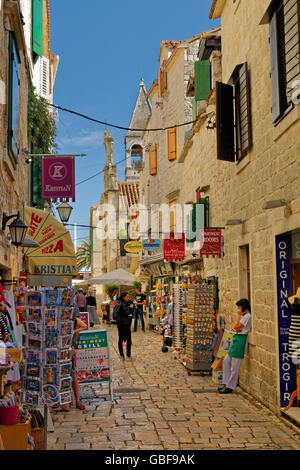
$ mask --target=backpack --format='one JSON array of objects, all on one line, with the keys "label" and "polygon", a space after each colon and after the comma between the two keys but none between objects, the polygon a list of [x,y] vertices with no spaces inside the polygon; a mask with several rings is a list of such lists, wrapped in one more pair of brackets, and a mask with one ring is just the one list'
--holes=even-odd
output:
[{"label": "backpack", "polygon": [[112,316],[114,321],[118,322],[120,319],[118,312],[120,308],[121,304],[119,301],[114,307],[113,311],[113,315]]}]

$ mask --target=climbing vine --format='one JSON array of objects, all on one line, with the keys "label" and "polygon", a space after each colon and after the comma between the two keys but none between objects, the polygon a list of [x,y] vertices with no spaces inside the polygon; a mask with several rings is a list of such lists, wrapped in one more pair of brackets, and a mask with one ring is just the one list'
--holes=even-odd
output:
[{"label": "climbing vine", "polygon": [[[32,154],[39,154],[44,153],[49,154],[54,152],[52,151],[58,147],[55,142],[56,132],[56,126],[54,117],[49,108],[47,100],[37,95],[33,86],[31,86],[29,91],[28,102],[28,135]],[[39,157],[33,158],[32,165],[32,201],[35,206],[43,207],[43,204],[41,200],[41,161]]]}]

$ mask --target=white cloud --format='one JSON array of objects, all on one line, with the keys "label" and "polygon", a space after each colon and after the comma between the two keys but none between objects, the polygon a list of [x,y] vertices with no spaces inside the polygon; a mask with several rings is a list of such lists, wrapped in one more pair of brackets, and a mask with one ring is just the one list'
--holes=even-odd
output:
[{"label": "white cloud", "polygon": [[95,131],[81,130],[78,135],[71,136],[72,130],[70,130],[67,136],[63,136],[58,139],[58,143],[60,147],[64,146],[68,146],[70,145],[76,147],[81,147],[86,149],[91,148],[101,147],[103,143],[104,136],[104,132],[99,130],[100,131]]}]

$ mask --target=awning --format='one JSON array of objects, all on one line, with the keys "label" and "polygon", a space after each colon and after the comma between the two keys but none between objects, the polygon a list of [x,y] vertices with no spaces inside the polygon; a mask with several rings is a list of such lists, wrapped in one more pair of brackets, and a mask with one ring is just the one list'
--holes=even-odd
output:
[{"label": "awning", "polygon": [[29,248],[25,249],[24,253],[28,261],[28,270],[29,274],[36,275],[62,276],[64,277],[77,275],[77,263],[73,243],[69,232],[51,213],[31,207],[25,206],[24,211],[24,222],[28,227],[27,232],[30,238],[36,241],[40,246],[36,248]]},{"label": "awning", "polygon": [[104,275],[92,278],[88,278],[88,281],[89,285],[93,285],[100,284],[104,285],[107,284],[118,285],[131,286],[136,280],[135,276],[128,272],[123,269],[118,269],[111,272],[104,274]]}]

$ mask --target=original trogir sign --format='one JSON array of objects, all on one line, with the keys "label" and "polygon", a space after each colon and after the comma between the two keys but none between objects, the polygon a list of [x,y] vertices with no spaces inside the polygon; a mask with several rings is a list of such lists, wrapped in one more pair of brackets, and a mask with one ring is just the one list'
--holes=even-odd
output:
[{"label": "original trogir sign", "polygon": [[25,207],[24,212],[24,220],[28,228],[27,233],[29,237],[39,243],[39,248],[29,248],[25,249],[25,255],[27,259],[28,269],[29,274],[66,276],[67,275],[77,275],[77,263],[73,243],[68,230],[50,213],[31,207]]},{"label": "original trogir sign", "polygon": [[41,163],[41,173],[42,189],[41,194],[42,200],[49,199],[47,200],[54,199],[54,200],[61,199],[71,199],[75,202],[75,165],[73,157],[43,157]]},{"label": "original trogir sign", "polygon": [[147,239],[142,241],[142,248],[147,251],[152,252],[159,250],[161,247],[161,241],[158,239]]},{"label": "original trogir sign", "polygon": [[295,377],[295,366],[289,356],[288,351],[290,319],[290,305],[287,298],[291,295],[290,280],[290,235],[284,234],[276,237],[276,256],[277,278],[277,295],[278,317],[279,356],[280,378],[280,402],[282,408],[288,406],[291,395],[296,388]]}]

